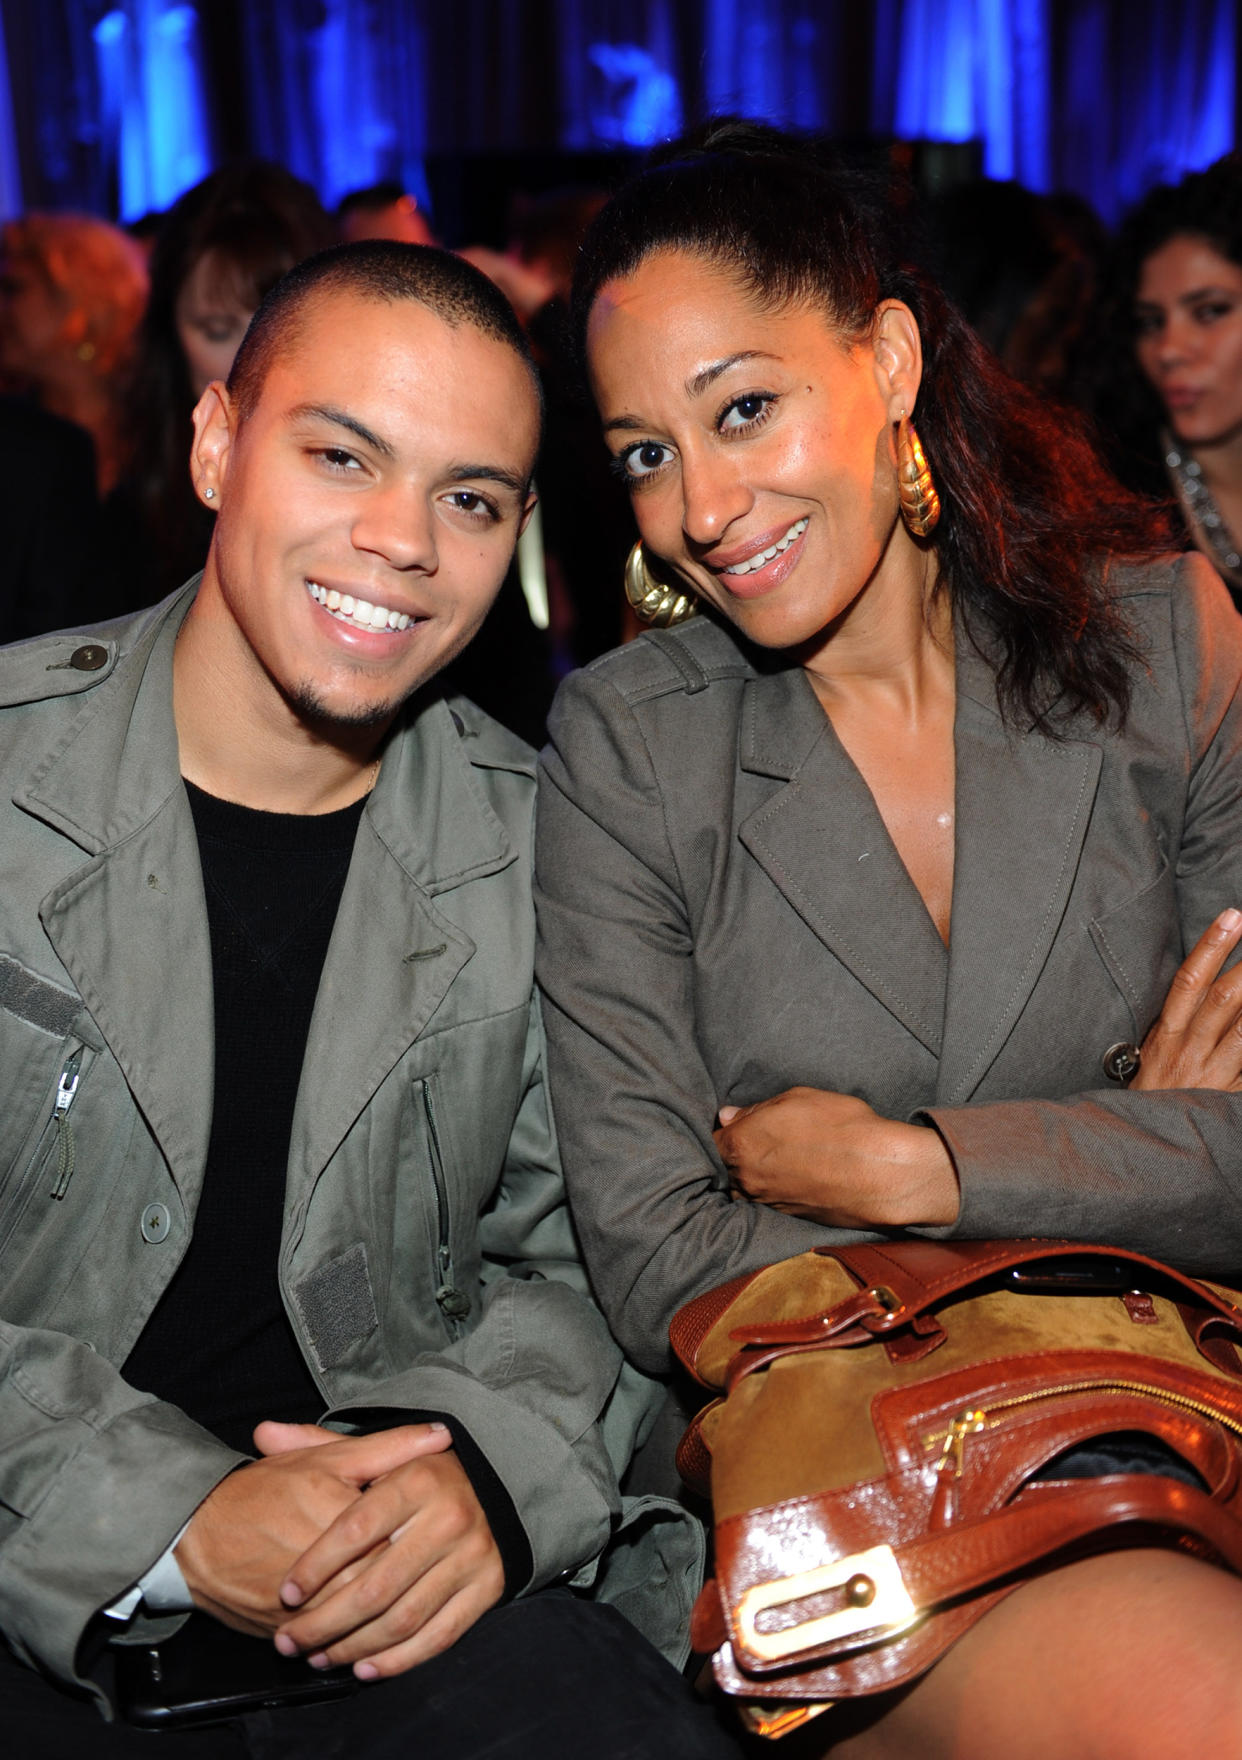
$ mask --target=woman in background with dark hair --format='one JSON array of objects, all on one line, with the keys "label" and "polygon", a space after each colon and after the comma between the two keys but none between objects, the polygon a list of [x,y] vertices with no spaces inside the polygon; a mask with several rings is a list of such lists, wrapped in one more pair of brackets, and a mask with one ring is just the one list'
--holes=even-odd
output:
[{"label": "woman in background with dark hair", "polygon": [[1103,324],[1111,340],[1111,380],[1101,391],[1099,417],[1110,437],[1119,470],[1139,486],[1159,495],[1174,494],[1188,540],[1205,554],[1242,605],[1242,156],[1234,154],[1172,186],[1157,187],[1127,217],[1118,236],[1112,294]]},{"label": "woman in background with dark hair", "polygon": [[203,565],[213,520],[192,491],[187,464],[193,406],[210,380],[226,377],[251,316],[268,290],[298,261],[336,242],[331,223],[312,188],[278,165],[255,162],[223,167],[183,195],[163,220],[150,263],[150,294],[140,336],[129,406],[133,449],[128,486],[137,504],[146,545],[148,576],[133,606],[170,591]]},{"label": "woman in background with dark hair", "polygon": [[[701,615],[600,660],[561,687],[541,784],[538,875],[543,982],[558,1131],[584,1251],[613,1329],[644,1369],[667,1370],[669,1318],[684,1301],[723,1281],[826,1242],[921,1229],[949,1239],[1048,1234],[1136,1247],[1204,1272],[1242,1266],[1236,979],[1210,992],[1205,981],[1242,937],[1242,861],[1242,628],[1201,558],[1153,560],[1167,540],[1161,516],[1110,480],[1079,431],[1009,379],[906,256],[876,193],[769,130],[724,123],[621,191],[587,237],[576,288],[593,391],[644,542],[628,586],[661,621],[696,603]],[[834,1708],[806,1737],[839,1757],[979,1760],[1236,1752],[1242,1724],[1242,1583],[1185,1555],[1121,1550],[1049,1571],[1016,1589],[910,1689]],[[1083,1472],[1173,1471],[1168,1455],[1142,1445]],[[1186,983],[1169,989],[1180,959],[1201,940]]]}]

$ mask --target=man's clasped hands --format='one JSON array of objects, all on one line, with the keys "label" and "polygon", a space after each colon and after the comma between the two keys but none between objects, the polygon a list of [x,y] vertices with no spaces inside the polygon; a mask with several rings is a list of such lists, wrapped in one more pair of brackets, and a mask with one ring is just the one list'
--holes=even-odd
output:
[{"label": "man's clasped hands", "polygon": [[197,1605],[236,1630],[273,1638],[284,1655],[302,1654],[315,1667],[352,1664],[359,1679],[372,1680],[400,1673],[449,1647],[504,1591],[503,1563],[484,1512],[443,1423],[415,1423],[360,1436],[344,1436],[318,1425],[264,1422],[254,1432],[260,1458],[236,1468],[205,1498],[176,1546],[175,1557]]}]

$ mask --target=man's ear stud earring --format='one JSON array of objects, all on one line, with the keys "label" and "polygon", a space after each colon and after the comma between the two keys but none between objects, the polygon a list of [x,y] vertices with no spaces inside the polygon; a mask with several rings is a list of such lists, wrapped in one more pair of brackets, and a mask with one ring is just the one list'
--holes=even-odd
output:
[{"label": "man's ear stud earring", "polygon": [[214,488],[210,487],[206,487],[203,491],[204,500],[214,500],[216,492]]}]

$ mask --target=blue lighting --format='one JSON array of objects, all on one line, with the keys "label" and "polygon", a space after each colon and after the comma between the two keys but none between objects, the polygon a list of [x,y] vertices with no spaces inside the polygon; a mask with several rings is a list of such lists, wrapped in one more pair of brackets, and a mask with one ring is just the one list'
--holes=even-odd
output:
[{"label": "blue lighting", "polygon": [[209,171],[211,163],[199,62],[198,19],[194,7],[171,0],[125,0],[98,20],[93,33],[98,68],[104,138],[114,138],[118,145],[120,218],[129,221],[151,210],[162,210]]},{"label": "blue lighting", "polygon": [[605,88],[591,112],[593,138],[602,143],[646,148],[679,133],[682,114],[680,92],[673,76],[658,65],[653,55],[638,44],[595,42],[588,49],[589,61],[602,74]]}]

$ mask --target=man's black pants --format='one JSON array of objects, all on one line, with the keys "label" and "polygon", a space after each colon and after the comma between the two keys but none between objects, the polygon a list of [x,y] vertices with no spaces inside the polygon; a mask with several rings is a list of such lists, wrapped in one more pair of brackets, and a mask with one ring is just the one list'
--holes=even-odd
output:
[{"label": "man's black pants", "polygon": [[686,1760],[734,1760],[740,1750],[710,1707],[700,1704],[683,1678],[615,1610],[578,1601],[566,1591],[549,1591],[493,1609],[447,1652],[394,1679],[366,1686],[345,1699],[244,1715],[226,1724],[158,1733],[103,1721],[91,1701],[77,1699],[19,1663],[0,1644],[0,1692],[6,1751],[21,1760],[402,1760]]}]

